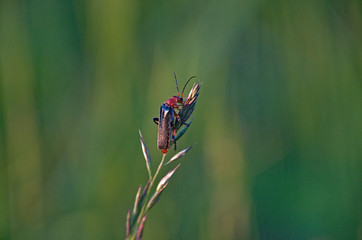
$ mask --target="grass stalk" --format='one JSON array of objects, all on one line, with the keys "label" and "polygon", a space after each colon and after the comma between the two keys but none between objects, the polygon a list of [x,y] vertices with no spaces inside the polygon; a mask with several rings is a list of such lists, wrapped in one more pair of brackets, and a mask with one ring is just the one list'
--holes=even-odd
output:
[{"label": "grass stalk", "polygon": [[[168,184],[172,176],[179,167],[181,163],[180,163],[166,174],[159,182],[152,195],[151,196],[151,191],[156,180],[163,166],[169,166],[170,163],[174,162],[186,154],[190,150],[192,146],[181,151],[175,155],[165,164],[166,153],[163,155],[161,160],[154,175],[152,177],[151,164],[151,157],[147,147],[142,136],[141,131],[139,131],[141,145],[146,164],[149,179],[142,191],[142,186],[139,186],[135,199],[133,209],[128,211],[126,222],[126,240],[142,240],[143,231],[148,212],[159,200],[161,195]],[[175,137],[173,134],[172,141],[170,138],[170,144],[175,144],[184,134],[190,126],[192,120],[187,123],[186,122],[194,111],[201,84],[196,83],[192,88],[186,100],[182,104],[182,109],[175,108],[173,111],[178,110],[179,119],[174,122],[169,123],[174,132],[178,133]],[[169,150],[161,148],[162,152]],[[192,79],[191,77],[188,81]]]},{"label": "grass stalk", "polygon": [[[143,218],[147,215],[149,209],[150,209],[148,204],[144,204],[142,207],[140,214],[139,213],[135,226],[132,228],[134,229],[128,238],[125,239],[129,240],[135,240],[137,235],[137,230],[139,227]],[[150,176],[151,181],[147,190],[145,197],[145,202],[147,202],[151,199],[150,198],[149,196],[153,185],[163,165],[165,158],[167,154],[163,154],[162,158],[158,167],[153,177],[151,171],[148,171]]]}]

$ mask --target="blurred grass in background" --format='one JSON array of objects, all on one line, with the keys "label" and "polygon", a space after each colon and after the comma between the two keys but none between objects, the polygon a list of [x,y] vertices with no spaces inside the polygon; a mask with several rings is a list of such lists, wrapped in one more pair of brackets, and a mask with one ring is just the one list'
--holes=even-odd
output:
[{"label": "blurred grass in background", "polygon": [[175,70],[181,86],[193,74],[203,83],[192,127],[178,144],[180,149],[198,143],[185,158],[181,169],[172,180],[159,205],[151,211],[145,228],[144,239],[362,239],[362,164],[361,86],[362,38],[361,2],[357,0],[255,1],[157,1],[71,1],[67,0],[29,1],[1,0],[0,5],[0,239],[124,239],[126,211],[131,207],[138,185],[146,182],[147,173],[138,137],[137,129],[141,129],[156,166],[162,154],[156,149],[157,126],[151,120],[158,115],[160,104],[176,93],[173,75]]}]

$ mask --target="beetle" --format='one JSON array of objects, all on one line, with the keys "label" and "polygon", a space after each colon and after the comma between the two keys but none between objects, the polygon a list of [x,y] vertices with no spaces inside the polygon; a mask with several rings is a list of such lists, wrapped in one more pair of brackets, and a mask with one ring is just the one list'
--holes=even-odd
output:
[{"label": "beetle", "polygon": [[159,118],[153,118],[153,120],[158,126],[158,137],[157,146],[163,154],[167,153],[171,143],[173,140],[175,145],[175,151],[176,149],[176,141],[174,141],[176,130],[175,132],[175,127],[176,121],[180,121],[182,124],[189,125],[188,123],[182,121],[182,120],[176,112],[175,109],[180,110],[179,108],[184,105],[183,96],[184,91],[189,81],[197,76],[192,76],[186,83],[183,88],[181,96],[180,95],[178,86],[177,81],[176,74],[174,73],[176,85],[177,93],[178,95],[172,97],[162,104],[160,108],[160,113]]}]

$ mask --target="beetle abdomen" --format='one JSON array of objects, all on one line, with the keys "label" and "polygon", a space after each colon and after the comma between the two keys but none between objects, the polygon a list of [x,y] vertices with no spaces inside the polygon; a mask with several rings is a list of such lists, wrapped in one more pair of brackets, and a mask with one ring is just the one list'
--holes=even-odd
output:
[{"label": "beetle abdomen", "polygon": [[162,104],[160,110],[160,116],[158,126],[158,140],[157,144],[159,149],[164,153],[166,153],[170,145],[171,136],[172,126],[174,119],[174,112],[173,108],[166,105],[167,104]]}]

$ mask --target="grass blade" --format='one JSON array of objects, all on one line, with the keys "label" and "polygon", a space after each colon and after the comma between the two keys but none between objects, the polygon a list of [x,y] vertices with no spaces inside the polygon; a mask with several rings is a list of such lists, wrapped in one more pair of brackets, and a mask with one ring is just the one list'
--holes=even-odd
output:
[{"label": "grass blade", "polygon": [[166,163],[163,165],[167,165],[172,162],[180,158],[186,154],[186,152],[187,152],[193,147],[191,146],[181,151],[176,154]]},{"label": "grass blade", "polygon": [[160,190],[162,187],[163,189],[163,186],[167,184],[174,173],[178,168],[180,165],[179,163],[175,168],[167,173],[166,176],[161,179],[156,189],[156,192]]},{"label": "grass blade", "polygon": [[150,180],[152,178],[151,169],[150,170],[151,162],[151,155],[150,157],[148,149],[143,139],[143,137],[140,130],[139,129],[140,138],[142,149],[144,156],[144,157],[146,161],[146,165]]}]

